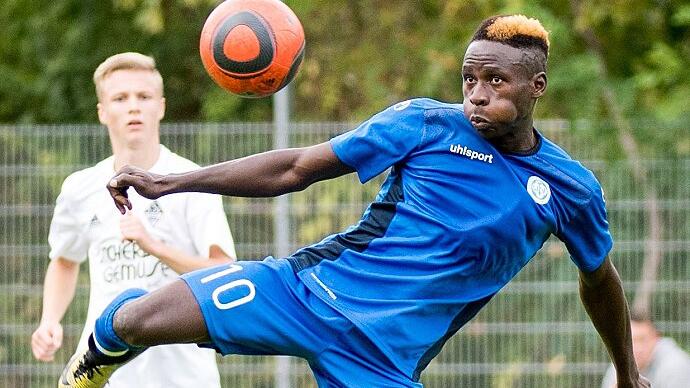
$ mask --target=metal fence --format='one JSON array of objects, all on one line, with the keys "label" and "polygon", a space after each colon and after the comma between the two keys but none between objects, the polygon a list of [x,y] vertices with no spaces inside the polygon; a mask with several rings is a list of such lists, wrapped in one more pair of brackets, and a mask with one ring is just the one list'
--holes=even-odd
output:
[{"label": "metal fence", "polygon": [[[71,172],[92,165],[111,153],[105,129],[96,125],[73,126],[0,126],[0,387],[54,387],[57,375],[76,345],[85,316],[88,299],[88,270],[81,273],[76,298],[64,318],[65,341],[54,363],[36,363],[30,352],[30,336],[40,319],[42,283],[48,261],[47,233],[53,207],[63,179]],[[582,307],[577,293],[577,273],[561,243],[551,239],[529,265],[467,326],[454,336],[421,377],[427,387],[597,387],[609,359]],[[630,300],[639,286],[646,251],[651,245],[662,253],[652,296],[651,311],[664,333],[676,339],[686,349],[690,348],[690,221],[690,160],[651,160],[638,162],[648,173],[657,196],[656,211],[664,230],[659,240],[649,241],[648,200],[626,163],[607,163],[594,159],[590,139],[573,136],[569,121],[542,121],[538,127],[596,173],[606,192],[610,224],[616,243],[611,256],[623,278]],[[286,195],[289,210],[286,219],[289,232],[288,245],[293,250],[353,224],[378,190],[381,178],[362,186],[352,175],[315,185],[304,192]],[[230,124],[175,124],[162,127],[162,140],[170,149],[203,165],[272,149],[273,126],[265,123]],[[225,198],[225,208],[241,259],[258,259],[275,252],[275,211],[273,199]],[[280,381],[283,386],[306,387],[316,386],[305,363],[295,358],[285,362],[272,357],[227,356],[219,361],[224,387],[273,387]],[[291,124],[289,146],[299,146],[323,141],[351,126],[343,123]]]}]

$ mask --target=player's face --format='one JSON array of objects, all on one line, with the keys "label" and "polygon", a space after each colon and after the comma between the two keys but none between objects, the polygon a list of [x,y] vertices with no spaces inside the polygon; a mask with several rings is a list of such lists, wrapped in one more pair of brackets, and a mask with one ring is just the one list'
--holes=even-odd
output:
[{"label": "player's face", "polygon": [[631,322],[631,327],[633,347],[633,352],[636,363],[640,369],[646,369],[650,362],[655,347],[659,339],[659,335],[655,328],[648,322],[636,322]]},{"label": "player's face", "polygon": [[165,100],[162,95],[162,89],[159,78],[152,72],[141,70],[117,70],[107,76],[101,83],[101,94],[98,106],[99,121],[107,127],[112,141],[121,144],[131,144],[139,142],[158,142],[159,136],[159,124],[164,115],[165,109]]},{"label": "player's face", "polygon": [[525,62],[525,51],[497,42],[481,40],[472,42],[465,53],[462,71],[463,76],[464,114],[479,134],[488,139],[498,138],[517,131],[527,129],[531,130],[533,108],[537,98],[543,94],[546,86],[546,77],[544,73],[535,74]]}]

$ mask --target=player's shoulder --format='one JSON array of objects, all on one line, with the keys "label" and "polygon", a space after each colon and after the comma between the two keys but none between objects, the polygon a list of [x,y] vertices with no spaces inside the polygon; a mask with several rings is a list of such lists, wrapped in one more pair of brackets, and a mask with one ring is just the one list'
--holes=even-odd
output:
[{"label": "player's shoulder", "polygon": [[64,180],[62,186],[62,194],[71,195],[85,194],[89,192],[90,188],[106,181],[109,177],[113,175],[113,162],[114,158],[111,156],[90,167],[75,171],[67,176]]},{"label": "player's shoulder", "polygon": [[201,168],[198,164],[170,150],[162,144],[161,146],[161,157],[163,162],[161,166],[161,171],[152,171],[158,173],[176,173],[190,171],[195,170]]},{"label": "player's shoulder", "polygon": [[683,350],[672,338],[666,337],[662,337],[657,344],[655,349],[655,353],[658,353],[658,358],[662,359],[666,362],[673,360],[683,363],[686,367],[690,367],[690,355]]},{"label": "player's shoulder", "polygon": [[651,373],[657,376],[673,377],[675,380],[682,381],[687,387],[690,382],[690,356],[673,339],[666,337],[662,337],[655,347],[652,364]]},{"label": "player's shoulder", "polygon": [[415,98],[399,102],[389,107],[381,113],[385,119],[399,121],[408,121],[412,123],[439,124],[444,127],[463,128],[467,127],[465,118],[462,104],[449,103],[429,98]]},{"label": "player's shoulder", "polygon": [[562,148],[542,135],[542,145],[538,153],[539,157],[546,161],[561,173],[568,177],[578,185],[584,187],[590,194],[602,192],[601,186],[594,173],[581,162],[573,158]]},{"label": "player's shoulder", "polygon": [[414,98],[399,102],[389,107],[389,110],[400,112],[422,112],[427,113],[437,111],[448,111],[449,113],[462,114],[463,111],[462,104],[449,103],[429,98],[424,97],[420,98]]}]

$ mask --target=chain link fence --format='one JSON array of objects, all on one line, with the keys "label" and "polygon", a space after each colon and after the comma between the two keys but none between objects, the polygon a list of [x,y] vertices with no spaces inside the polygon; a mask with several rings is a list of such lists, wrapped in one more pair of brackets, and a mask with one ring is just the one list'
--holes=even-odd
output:
[{"label": "chain link fence", "polygon": [[[57,125],[53,126],[0,126],[0,387],[23,388],[54,387],[59,372],[77,344],[88,305],[88,271],[82,271],[76,296],[64,319],[65,339],[54,363],[38,363],[32,357],[29,338],[40,319],[42,284],[48,260],[47,234],[53,207],[63,179],[72,172],[92,165],[111,154],[106,129],[93,125]],[[578,298],[577,272],[561,243],[551,239],[525,269],[468,325],[453,337],[421,377],[427,387],[597,387],[609,359]],[[634,179],[629,163],[597,160],[590,138],[572,135],[571,122],[554,120],[537,123],[544,133],[595,172],[605,189],[610,223],[616,243],[611,256],[624,281],[629,300],[634,300],[650,245],[661,254],[650,303],[652,314],[664,334],[673,337],[684,349],[690,347],[690,160],[651,159],[634,162],[646,170],[657,197],[654,210],[663,230],[652,242],[649,237],[649,201],[641,184]],[[303,192],[287,195],[290,250],[316,241],[357,221],[367,204],[376,197],[382,178],[361,186],[353,174],[332,181],[318,183]],[[238,123],[234,124],[169,124],[162,127],[162,142],[174,152],[205,165],[272,149],[274,127],[269,123]],[[273,199],[224,198],[225,208],[241,260],[262,258],[274,252],[275,207]],[[306,363],[295,358],[283,363],[272,357],[231,356],[220,359],[223,387],[273,387],[279,381],[292,387],[316,387]],[[301,146],[323,141],[353,126],[346,123],[290,124],[289,146]]]}]

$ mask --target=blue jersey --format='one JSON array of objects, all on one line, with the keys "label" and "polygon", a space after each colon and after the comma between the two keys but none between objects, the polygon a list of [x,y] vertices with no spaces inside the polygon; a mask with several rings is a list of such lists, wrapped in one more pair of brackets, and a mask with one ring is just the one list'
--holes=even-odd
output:
[{"label": "blue jersey", "polygon": [[415,99],[397,104],[376,115],[353,130],[331,139],[331,145],[338,158],[356,171],[361,181],[366,182],[390,168],[390,173],[375,200],[367,209],[358,223],[344,232],[327,237],[319,243],[302,249],[288,258],[294,270],[310,290],[349,319],[406,374],[417,380],[421,372],[449,338],[463,325],[533,257],[550,235],[554,234],[565,243],[573,261],[582,271],[591,272],[601,265],[612,246],[601,187],[592,173],[543,136],[538,134],[540,145],[534,153],[527,155],[501,153],[478,134],[464,117],[461,105],[447,104],[428,99]]}]

